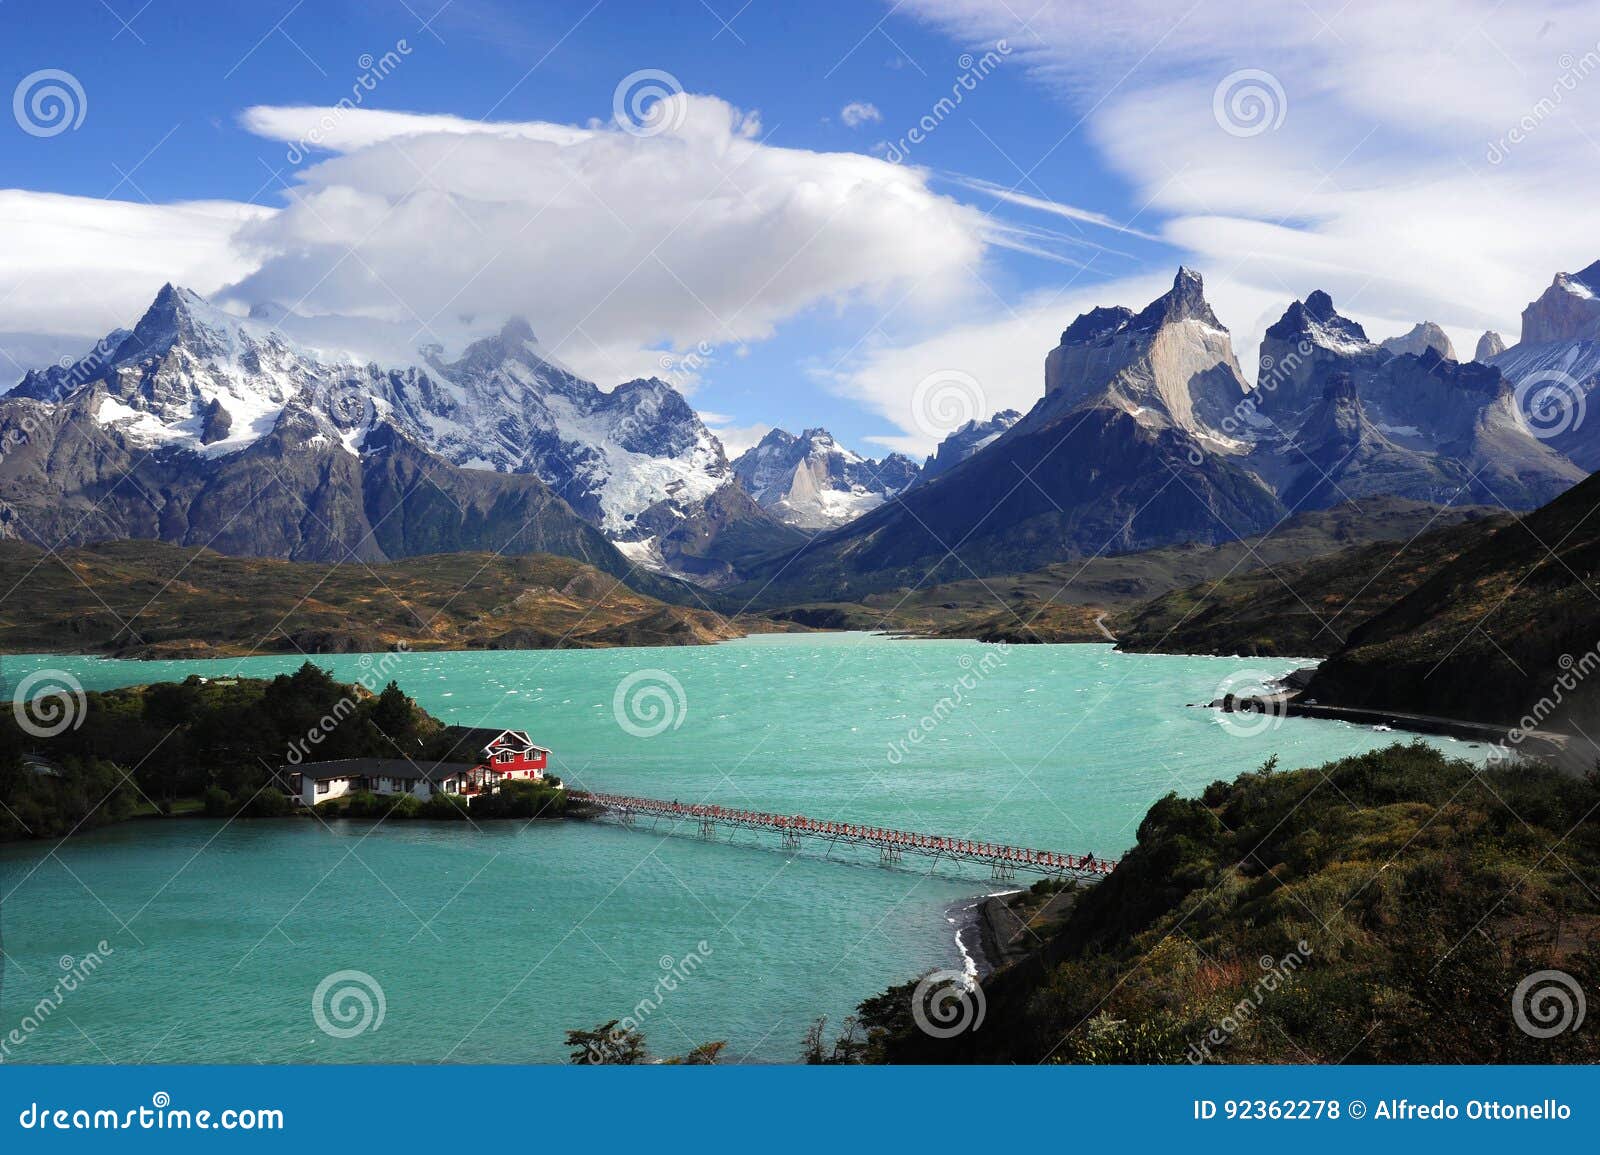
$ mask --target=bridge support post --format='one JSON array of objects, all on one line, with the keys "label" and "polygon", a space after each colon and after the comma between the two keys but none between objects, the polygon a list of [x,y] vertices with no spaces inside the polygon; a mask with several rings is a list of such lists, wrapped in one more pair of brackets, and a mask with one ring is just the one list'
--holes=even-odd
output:
[{"label": "bridge support post", "polygon": [[880,865],[889,866],[900,864],[902,858],[902,854],[900,850],[894,847],[885,846],[880,848]]},{"label": "bridge support post", "polygon": [[709,818],[701,818],[699,822],[699,832],[701,837],[714,840],[716,836],[716,830],[714,821]]},{"label": "bridge support post", "polygon": [[801,845],[799,834],[791,830],[784,830],[782,835],[783,841],[784,848],[799,850]]},{"label": "bridge support post", "polygon": [[1015,869],[1012,865],[997,862],[992,865],[991,876],[992,880],[1008,881],[1015,880]]},{"label": "bridge support post", "polygon": [[629,810],[623,810],[619,816],[619,823],[626,827],[633,827],[635,823],[635,815],[633,811]]}]

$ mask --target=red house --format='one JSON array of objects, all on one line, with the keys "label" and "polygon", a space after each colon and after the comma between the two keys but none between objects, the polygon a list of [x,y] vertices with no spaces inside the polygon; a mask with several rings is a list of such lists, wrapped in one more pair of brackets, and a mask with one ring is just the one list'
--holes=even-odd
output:
[{"label": "red house", "polygon": [[450,742],[448,760],[474,763],[471,783],[479,789],[492,789],[506,779],[543,780],[548,766],[549,751],[532,743],[525,731],[495,728],[451,726],[445,732]]}]

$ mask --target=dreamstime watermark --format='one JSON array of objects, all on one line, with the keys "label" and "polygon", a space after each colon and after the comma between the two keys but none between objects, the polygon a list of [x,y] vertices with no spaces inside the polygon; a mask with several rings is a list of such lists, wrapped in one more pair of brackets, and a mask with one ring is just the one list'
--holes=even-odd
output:
[{"label": "dreamstime watermark", "polygon": [[633,672],[619,682],[613,696],[613,715],[620,727],[633,737],[650,738],[681,727],[687,715],[688,704],[685,691],[678,679],[665,670],[652,668]]},{"label": "dreamstime watermark", "polygon": [[971,974],[954,970],[939,970],[926,975],[916,984],[911,997],[912,1018],[918,1029],[934,1039],[949,1039],[969,1031],[975,1032],[980,1029],[986,1014],[986,999],[982,988]]},{"label": "dreamstime watermark", "polygon": [[915,426],[925,434],[942,439],[971,421],[986,419],[989,415],[985,392],[979,381],[971,374],[960,370],[942,369],[926,375],[913,389],[910,402],[910,415]]},{"label": "dreamstime watermark", "polygon": [[24,77],[13,91],[13,115],[18,126],[30,136],[49,138],[80,127],[86,118],[88,101],[83,85],[74,75],[61,69],[49,68],[36,71]]},{"label": "dreamstime watermark", "polygon": [[377,57],[370,53],[362,53],[357,60],[359,72],[351,86],[350,95],[342,98],[322,115],[309,131],[288,147],[286,158],[291,165],[301,164],[310,152],[316,151],[343,121],[348,113],[363,106],[368,95],[376,91],[382,81],[391,76],[414,50],[406,38],[399,38],[390,50]]},{"label": "dreamstime watermark", "polygon": [[987,647],[976,662],[971,655],[963,654],[957,661],[964,671],[950,686],[948,691],[935,702],[932,708],[907,730],[904,737],[891,740],[885,756],[891,765],[899,765],[968,700],[972,691],[1004,664],[1010,649],[1009,643],[1001,642]]},{"label": "dreamstime watermark", "polygon": [[57,669],[36,670],[22,678],[14,691],[12,704],[14,717],[19,727],[34,738],[52,738],[82,725],[86,708],[86,696],[80,681],[69,672]]},{"label": "dreamstime watermark", "polygon": [[1526,712],[1522,715],[1502,740],[1490,746],[1487,761],[1490,765],[1513,760],[1515,753],[1535,731],[1539,730],[1586,680],[1600,668],[1600,643],[1576,658],[1569,654],[1562,654],[1556,662],[1561,672],[1552,680],[1546,693]]},{"label": "dreamstime watermark", "polygon": [[1556,59],[1560,73],[1552,83],[1549,95],[1535,102],[1523,116],[1496,140],[1489,141],[1486,146],[1485,159],[1490,165],[1498,165],[1504,162],[1514,148],[1529,139],[1563,104],[1567,94],[1576,90],[1580,84],[1600,68],[1600,42],[1577,58],[1572,52],[1563,53]]},{"label": "dreamstime watermark", "polygon": [[367,1032],[380,1030],[386,1014],[386,997],[380,982],[371,975],[360,970],[349,969],[333,972],[322,979],[313,992],[311,1003],[312,1018],[317,1027],[326,1034],[337,1039],[350,1039]]},{"label": "dreamstime watermark", "polygon": [[611,1054],[624,1048],[630,1035],[641,1030],[650,1017],[660,1010],[669,996],[690,980],[705,964],[714,951],[708,942],[700,940],[693,949],[678,959],[665,953],[658,960],[662,973],[656,980],[650,994],[640,999],[622,1019],[618,1020],[605,1037],[591,1042],[581,1061],[588,1064],[600,1064],[606,1062]]},{"label": "dreamstime watermark", "polygon": [[884,156],[890,163],[899,164],[905,162],[914,148],[925,142],[964,101],[968,94],[975,92],[979,83],[994,71],[1011,52],[1008,42],[1002,39],[997,41],[994,48],[975,58],[969,53],[962,53],[957,62],[961,71],[951,86],[950,95],[942,97],[898,140],[884,146]]},{"label": "dreamstime watermark", "polygon": [[641,69],[629,74],[618,83],[613,93],[613,115],[615,123],[626,133],[639,137],[651,137],[675,131],[683,125],[688,115],[688,104],[682,85],[674,75],[659,69]]},{"label": "dreamstime watermark", "polygon": [[666,381],[681,392],[695,381],[698,375],[709,363],[714,350],[708,342],[701,341],[697,344],[694,350],[682,355],[667,353],[660,357],[659,364]]},{"label": "dreamstime watermark", "polygon": [[63,973],[55,982],[52,988],[27,1011],[19,1023],[0,1038],[0,1063],[12,1058],[14,1050],[23,1047],[56,1011],[60,1010],[73,993],[98,971],[108,957],[115,953],[115,948],[102,939],[93,950],[78,958],[68,955],[62,956],[58,963]]},{"label": "dreamstime watermark", "polygon": [[1231,736],[1248,738],[1255,737],[1280,727],[1287,712],[1287,701],[1279,690],[1277,676],[1260,670],[1246,669],[1229,674],[1216,688],[1214,703],[1219,709],[1217,717],[1219,723]]},{"label": "dreamstime watermark", "polygon": [[[342,723],[355,713],[359,705],[359,698],[351,693],[342,697],[300,738],[293,740],[286,752],[286,761],[291,765],[300,765],[316,747],[337,730]],[[376,662],[370,654],[360,657],[361,671],[355,683],[370,694],[378,693],[380,687],[390,680],[392,672],[409,649],[403,642],[397,644],[395,649],[379,655]]]},{"label": "dreamstime watermark", "polygon": [[1518,380],[1514,390],[1515,411],[1519,421],[1529,433],[1539,440],[1549,440],[1580,428],[1586,414],[1587,393],[1575,377],[1559,370],[1548,369],[1534,372]]},{"label": "dreamstime watermark", "polygon": [[1263,973],[1244,996],[1197,1042],[1190,1044],[1185,1055],[1191,1064],[1199,1064],[1212,1058],[1214,1050],[1223,1046],[1254,1018],[1268,996],[1282,988],[1307,961],[1313,952],[1311,945],[1303,939],[1295,943],[1295,949],[1280,958],[1264,954],[1258,961]]},{"label": "dreamstime watermark", "polygon": [[1516,1026],[1528,1036],[1539,1039],[1548,1039],[1580,1028],[1586,1015],[1586,999],[1582,986],[1569,974],[1560,970],[1548,969],[1535,972],[1525,977],[1514,990],[1511,997],[1511,1013]]},{"label": "dreamstime watermark", "polygon": [[1214,89],[1212,104],[1213,116],[1219,126],[1230,135],[1243,138],[1253,137],[1280,128],[1287,116],[1288,100],[1282,84],[1271,72],[1251,68],[1234,71],[1223,78]]}]

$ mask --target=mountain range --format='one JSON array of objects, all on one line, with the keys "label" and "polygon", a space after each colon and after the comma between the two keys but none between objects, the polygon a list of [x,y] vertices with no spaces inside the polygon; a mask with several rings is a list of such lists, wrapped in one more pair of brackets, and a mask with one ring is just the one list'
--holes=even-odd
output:
[{"label": "mountain range", "polygon": [[[1600,452],[1600,437],[1581,423],[1582,403],[1600,368],[1600,307],[1587,280],[1600,284],[1600,265],[1574,277],[1563,276],[1524,314],[1524,327],[1545,340],[1491,354],[1492,364],[1458,361],[1443,331],[1425,322],[1395,342],[1375,343],[1320,290],[1292,303],[1262,339],[1256,382],[1246,383],[1226,330],[1208,303],[1199,274],[1180,268],[1170,290],[1140,310],[1102,306],[1076,317],[1044,360],[1044,395],[1033,408],[965,460],[907,489],[895,500],[788,553],[751,565],[750,593],[773,605],[1040,568],[1048,563],[1190,542],[1212,544],[1265,532],[1296,512],[1384,495],[1443,504],[1480,504],[1515,511],[1538,507],[1583,479]],[[1556,362],[1579,378],[1529,379]]]},{"label": "mountain range", "polygon": [[1487,332],[1464,363],[1438,326],[1423,321],[1402,337],[1375,343],[1320,290],[1292,303],[1264,335],[1250,383],[1195,271],[1180,269],[1169,291],[1140,309],[1104,305],[1076,317],[1045,357],[1043,395],[1025,415],[1011,409],[955,429],[920,467],[899,453],[875,461],[844,448],[825,429],[774,430],[734,462],[678,389],[652,377],[604,390],[554,363],[519,319],[448,358],[438,346],[419,349],[415,364],[389,365],[325,355],[285,337],[264,308],[240,318],[179,287],[165,285],[132,330],[115,330],[78,361],[29,372],[0,402],[0,535],[51,547],[132,538],[303,561],[381,561],[449,551],[564,554],[676,601],[698,597],[671,577],[770,606],[952,581],[1182,543],[1216,544],[1269,531],[1290,515],[1379,495],[1522,510],[1545,504],[1600,465],[1600,436],[1583,411],[1600,372],[1600,261],[1576,274],[1561,274],[1523,313],[1523,340],[1511,346]]}]

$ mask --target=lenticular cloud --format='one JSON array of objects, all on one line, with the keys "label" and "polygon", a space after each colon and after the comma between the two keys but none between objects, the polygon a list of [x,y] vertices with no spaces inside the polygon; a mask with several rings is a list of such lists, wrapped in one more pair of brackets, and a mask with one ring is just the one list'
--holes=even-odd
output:
[{"label": "lenticular cloud", "polygon": [[918,293],[934,297],[983,254],[983,224],[978,210],[929,192],[923,172],[864,156],[780,148],[761,142],[759,122],[717,98],[678,94],[665,132],[644,134],[602,125],[486,124],[452,118],[320,109],[251,109],[245,126],[297,148],[308,139],[334,154],[302,170],[286,208],[241,233],[260,265],[227,293],[243,305],[274,303],[302,313],[364,316],[415,329],[418,341],[444,340],[491,317],[517,313],[535,319],[541,340],[555,355],[578,361],[667,342],[676,346],[760,339],[783,319],[816,304]]}]

